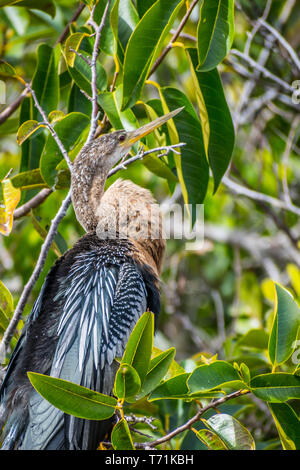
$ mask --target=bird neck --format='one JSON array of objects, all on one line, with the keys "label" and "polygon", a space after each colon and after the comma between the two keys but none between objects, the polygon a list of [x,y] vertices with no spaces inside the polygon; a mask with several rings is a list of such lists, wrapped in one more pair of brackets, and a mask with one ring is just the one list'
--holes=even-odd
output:
[{"label": "bird neck", "polygon": [[90,165],[84,164],[79,161],[74,163],[72,174],[72,199],[73,205],[77,219],[87,233],[96,230],[98,221],[96,214],[97,208],[104,192],[104,187],[108,174],[109,169],[101,168],[95,168],[95,165]]}]

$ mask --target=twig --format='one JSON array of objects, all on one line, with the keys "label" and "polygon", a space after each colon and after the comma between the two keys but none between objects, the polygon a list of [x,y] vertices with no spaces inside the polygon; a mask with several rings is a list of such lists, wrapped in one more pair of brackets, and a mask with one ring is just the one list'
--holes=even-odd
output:
[{"label": "twig", "polygon": [[0,363],[3,363],[5,358],[7,348],[13,335],[18,323],[20,319],[29,296],[42,270],[55,235],[56,235],[58,226],[60,222],[65,215],[68,208],[71,202],[71,191],[70,189],[54,219],[52,220],[50,228],[41,249],[38,261],[30,278],[23,290],[20,298],[12,318],[3,336],[0,346]]},{"label": "twig", "polygon": [[27,202],[21,206],[17,208],[14,212],[14,220],[18,219],[26,215],[33,209],[40,205],[52,192],[52,189],[48,188],[44,188],[35,196]]},{"label": "twig", "polygon": [[251,199],[264,202],[280,209],[287,210],[299,216],[300,216],[300,208],[291,203],[286,202],[268,195],[247,188],[235,182],[226,176],[224,176],[222,182],[231,190],[237,194],[243,195]]},{"label": "twig", "polygon": [[14,102],[5,108],[0,114],[0,125],[6,121],[18,108],[22,102],[25,97],[27,96],[29,90],[25,89]]},{"label": "twig", "polygon": [[199,0],[193,0],[193,1],[190,6],[186,13],[182,19],[177,29],[174,34],[169,43],[158,58],[157,58],[152,67],[149,73],[148,78],[152,75],[164,59],[165,57],[172,48],[173,47],[173,43],[176,41],[185,25],[189,17]]},{"label": "twig", "polygon": [[69,33],[69,30],[72,23],[76,21],[85,7],[87,5],[81,3],[70,20],[59,37],[56,42],[56,44],[63,43],[65,39]]},{"label": "twig", "polygon": [[90,18],[88,22],[93,28],[95,32],[95,41],[91,61],[91,68],[92,76],[91,80],[92,98],[92,113],[91,124],[89,134],[85,145],[87,145],[93,140],[97,127],[98,114],[97,91],[97,70],[96,66],[99,53],[99,47],[101,38],[101,34],[104,27],[107,16],[110,8],[111,0],[108,0],[99,27],[94,20],[95,4],[92,9]]},{"label": "twig", "polygon": [[116,166],[110,171],[109,176],[110,176],[116,173],[121,170],[126,169],[127,166],[135,161],[143,159],[143,157],[151,153],[163,151],[164,152],[157,156],[160,157],[167,155],[167,154],[172,151],[176,153],[176,149],[185,145],[185,143],[177,143],[179,144],[174,144],[169,146],[165,146],[159,147],[145,151],[144,152],[143,148],[135,155],[134,156],[129,158],[123,162]]},{"label": "twig", "polygon": [[238,49],[232,49],[229,54],[236,56],[249,63],[249,65],[255,69],[255,70],[259,70],[266,78],[268,78],[276,83],[281,87],[292,93],[295,91],[293,87],[288,83],[278,77],[272,73],[267,69],[261,65],[256,61],[242,52],[237,50]]},{"label": "twig", "polygon": [[260,18],[258,21],[260,25],[267,29],[280,43],[286,50],[290,56],[293,62],[299,71],[300,71],[300,61],[297,54],[293,48],[292,47],[279,32],[268,23],[266,22],[264,18]]},{"label": "twig", "polygon": [[214,409],[219,406],[231,399],[237,398],[246,394],[251,393],[247,390],[239,390],[225,396],[221,398],[211,402],[206,406],[202,408],[189,420],[185,423],[164,436],[151,442],[137,443],[134,444],[136,448],[152,448],[159,445],[171,440],[171,439],[175,437],[179,434],[191,428],[193,424],[197,422],[201,417],[205,413],[210,409]]},{"label": "twig", "polygon": [[27,89],[29,90],[31,94],[34,101],[35,105],[42,117],[44,122],[42,122],[46,125],[57,144],[63,156],[67,163],[70,170],[71,172],[72,168],[72,163],[66,150],[58,135],[51,124],[50,123],[45,112],[42,108],[36,96],[35,92],[32,88],[30,84],[26,84]]}]

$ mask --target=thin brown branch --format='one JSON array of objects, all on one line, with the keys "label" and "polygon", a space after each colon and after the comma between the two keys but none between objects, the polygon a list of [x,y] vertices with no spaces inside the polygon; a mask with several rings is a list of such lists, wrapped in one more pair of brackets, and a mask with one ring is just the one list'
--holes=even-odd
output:
[{"label": "thin brown branch", "polygon": [[157,58],[152,67],[149,73],[148,78],[154,73],[160,64],[161,64],[165,57],[172,48],[174,43],[178,38],[188,19],[199,0],[193,0],[193,1],[181,21],[177,29],[171,39],[169,43],[158,58]]},{"label": "thin brown branch", "polygon": [[0,125],[4,123],[18,108],[22,102],[25,97],[27,96],[28,92],[28,91],[26,88],[19,96],[16,100],[4,109],[0,114]]},{"label": "thin brown branch", "polygon": [[72,23],[76,21],[85,7],[86,5],[81,3],[70,20],[67,24],[66,26],[59,37],[58,38],[56,42],[56,44],[63,43],[69,33],[70,27],[72,24]]},{"label": "thin brown branch", "polygon": [[94,17],[95,5],[92,10],[90,18],[88,22],[93,28],[95,32],[95,39],[91,61],[91,67],[92,77],[91,81],[92,97],[92,115],[90,129],[88,137],[86,141],[86,145],[92,141],[94,137],[97,128],[98,114],[98,105],[97,98],[98,94],[97,89],[97,70],[96,66],[99,53],[99,47],[101,38],[101,34],[104,27],[107,16],[110,8],[111,0],[108,0],[105,9],[99,26],[95,23]]},{"label": "thin brown branch", "polygon": [[27,202],[25,203],[14,211],[14,220],[18,219],[26,215],[33,209],[37,207],[52,193],[52,189],[48,188],[44,188],[35,196]]},{"label": "thin brown branch", "polygon": [[135,448],[152,448],[162,444],[169,441],[176,436],[181,433],[190,429],[196,422],[200,420],[204,413],[211,409],[214,409],[231,399],[237,398],[251,392],[247,390],[240,390],[234,392],[214,401],[210,402],[207,406],[203,407],[189,420],[185,423],[164,436],[155,440],[151,442],[135,443]]}]

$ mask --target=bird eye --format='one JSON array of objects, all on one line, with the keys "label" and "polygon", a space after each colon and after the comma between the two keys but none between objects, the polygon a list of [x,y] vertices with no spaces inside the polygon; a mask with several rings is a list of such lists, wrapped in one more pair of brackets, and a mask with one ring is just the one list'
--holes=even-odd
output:
[{"label": "bird eye", "polygon": [[119,141],[122,142],[124,141],[126,137],[125,134],[121,134],[119,137]]}]

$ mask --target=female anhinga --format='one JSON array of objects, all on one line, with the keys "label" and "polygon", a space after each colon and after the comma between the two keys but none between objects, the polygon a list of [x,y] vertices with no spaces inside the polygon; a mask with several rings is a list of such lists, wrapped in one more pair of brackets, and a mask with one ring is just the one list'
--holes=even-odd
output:
[{"label": "female anhinga", "polygon": [[[149,219],[149,210],[154,201],[150,192],[129,181],[117,180],[104,194],[104,185],[110,169],[127,154],[134,143],[179,112],[174,111],[134,131],[116,131],[96,139],[79,153],[74,162],[71,181],[72,185],[72,200],[76,217],[87,233],[57,261],[48,274],[12,356],[1,388],[0,427],[5,423],[2,435],[2,449],[95,449],[111,427],[111,422],[89,421],[65,414],[40,396],[32,387],[27,377],[27,371],[33,371],[65,379],[106,394],[112,394],[114,377],[117,366],[114,358],[122,355],[129,336],[136,322],[143,312],[149,309],[157,316],[160,308],[158,279],[164,248],[160,216]],[[124,220],[121,213],[126,201],[126,212]]]}]

